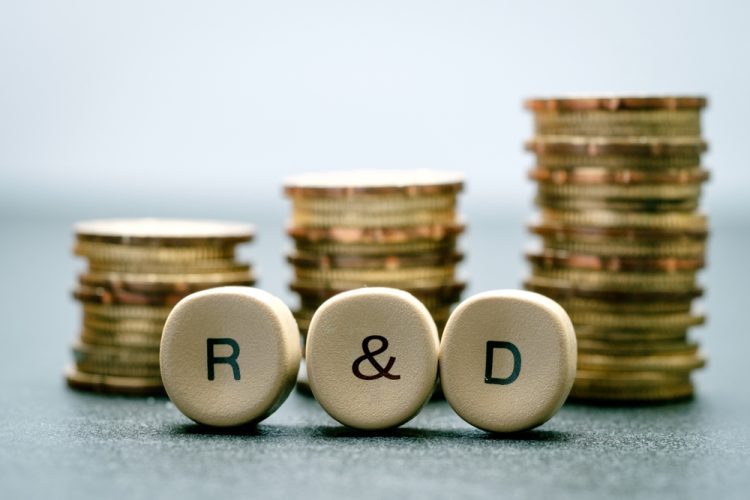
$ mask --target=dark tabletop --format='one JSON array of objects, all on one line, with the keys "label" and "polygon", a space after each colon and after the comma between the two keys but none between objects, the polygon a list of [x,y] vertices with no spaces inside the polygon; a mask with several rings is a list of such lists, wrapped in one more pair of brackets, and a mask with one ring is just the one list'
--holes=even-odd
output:
[{"label": "dark tabletop", "polygon": [[[364,434],[338,426],[313,400],[295,392],[276,414],[252,430],[222,433],[195,426],[165,399],[108,397],[71,391],[63,384],[62,369],[71,359],[69,348],[76,335],[80,310],[69,294],[81,263],[71,258],[71,221],[7,220],[0,222],[3,245],[0,254],[0,313],[3,320],[3,344],[0,368],[0,498],[183,498],[360,498],[555,497],[600,498],[604,497],[749,498],[750,490],[750,395],[747,358],[750,344],[747,250],[750,245],[750,222],[744,217],[726,218],[714,217],[709,269],[701,277],[709,292],[701,305],[709,314],[709,324],[694,333],[709,358],[709,366],[695,376],[699,397],[688,403],[642,408],[606,408],[567,404],[554,418],[536,430],[513,436],[491,436],[462,422],[443,401],[430,403],[417,417],[398,430],[379,434]],[[522,215],[471,217],[471,230],[462,243],[470,258],[463,269],[471,280],[470,293],[493,288],[517,287],[526,271],[520,255],[529,238],[524,235]],[[258,222],[261,238],[246,251],[262,277],[260,286],[294,303],[284,284],[290,278],[281,254],[288,245],[282,237],[281,216]]]}]

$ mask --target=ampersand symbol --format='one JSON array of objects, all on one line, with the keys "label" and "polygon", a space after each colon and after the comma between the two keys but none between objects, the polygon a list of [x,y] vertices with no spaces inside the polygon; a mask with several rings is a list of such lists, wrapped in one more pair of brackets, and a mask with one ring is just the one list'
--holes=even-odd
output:
[{"label": "ampersand symbol", "polygon": [[[400,379],[400,375],[394,375],[389,372],[396,361],[395,357],[389,357],[385,367],[382,367],[379,362],[375,359],[375,356],[387,350],[388,346],[388,341],[385,337],[377,335],[372,335],[363,339],[362,344],[362,348],[364,355],[356,358],[352,366],[353,375],[363,380],[374,380],[383,377],[392,380],[396,380]],[[377,373],[373,375],[366,375],[361,372],[359,368],[360,364],[366,360],[376,369]],[[380,347],[372,352],[368,346],[372,340],[380,341]]]}]

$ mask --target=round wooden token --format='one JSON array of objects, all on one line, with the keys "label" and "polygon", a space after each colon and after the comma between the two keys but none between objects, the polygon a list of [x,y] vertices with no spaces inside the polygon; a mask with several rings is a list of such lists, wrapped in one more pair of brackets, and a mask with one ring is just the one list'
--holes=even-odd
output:
[{"label": "round wooden token", "polygon": [[440,378],[443,392],[449,404],[467,422],[479,428],[493,432],[516,432],[539,426],[553,416],[565,401],[574,381],[576,366],[576,336],[571,321],[563,309],[551,299],[535,293],[516,290],[496,290],[476,295],[462,302],[451,315],[442,336],[440,358]]},{"label": "round wooden token", "polygon": [[234,426],[258,422],[274,412],[286,398],[295,384],[301,356],[298,328],[291,311],[281,300],[264,291],[248,287],[219,287],[190,295],[178,303],[168,317],[162,337],[160,355],[163,382],[168,395],[177,408],[190,418],[200,423],[213,426]]},{"label": "round wooden token", "polygon": [[378,430],[399,426],[414,417],[429,399],[435,385],[437,375],[439,342],[437,328],[428,310],[413,296],[403,291],[389,288],[363,288],[342,293],[325,302],[313,316],[306,338],[306,357],[309,385],[315,397],[330,416],[345,425],[362,430]]}]

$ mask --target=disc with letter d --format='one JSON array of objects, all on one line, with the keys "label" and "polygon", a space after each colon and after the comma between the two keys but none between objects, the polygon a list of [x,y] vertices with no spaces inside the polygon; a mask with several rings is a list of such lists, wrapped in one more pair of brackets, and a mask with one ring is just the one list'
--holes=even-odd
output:
[{"label": "disc with letter d", "polygon": [[451,315],[442,336],[440,356],[440,377],[442,389],[448,403],[467,422],[479,428],[492,432],[515,432],[539,426],[553,416],[566,400],[574,381],[576,370],[576,339],[572,323],[564,309],[552,300],[537,293],[515,290],[497,290],[478,294],[462,302]]},{"label": "disc with letter d", "polygon": [[161,339],[160,356],[161,375],[167,394],[179,410],[198,423],[214,426],[234,426],[258,422],[272,413],[287,398],[295,383],[301,355],[298,326],[290,310],[280,299],[262,290],[248,287],[220,287],[191,294],[179,302],[168,316]]}]

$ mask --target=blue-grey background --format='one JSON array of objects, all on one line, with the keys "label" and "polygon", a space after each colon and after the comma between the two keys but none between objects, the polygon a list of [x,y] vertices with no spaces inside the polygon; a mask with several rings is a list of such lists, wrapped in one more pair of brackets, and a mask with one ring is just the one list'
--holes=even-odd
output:
[{"label": "blue-grey background", "polygon": [[747,52],[750,47],[750,4],[742,1],[456,1],[199,1],[3,0],[0,4],[0,206],[4,212],[88,216],[141,213],[231,215],[252,220],[261,212],[284,212],[278,186],[283,176],[312,169],[424,167],[465,170],[470,181],[466,209],[496,211],[528,207],[531,190],[523,175],[532,160],[520,147],[531,132],[531,119],[521,100],[530,96],[593,92],[706,94],[711,101],[703,124],[712,148],[705,161],[716,173],[707,202],[711,210],[735,211],[747,207],[750,170],[746,164],[750,77]]},{"label": "blue-grey background", "polygon": [[[353,496],[360,498],[553,497],[744,498],[750,486],[750,390],[746,368],[750,345],[746,314],[749,308],[747,250],[750,245],[750,169],[747,164],[750,70],[748,63],[750,4],[740,1],[536,1],[530,2],[470,1],[74,1],[0,0],[0,310],[3,360],[0,364],[0,495],[4,498],[194,498],[252,496],[268,498]],[[105,398],[66,391],[61,378],[81,318],[69,294],[82,263],[71,257],[72,225],[77,219],[116,216],[166,216],[226,218],[256,223],[260,237],[242,252],[258,268],[261,286],[294,304],[283,254],[290,245],[282,232],[290,207],[281,195],[281,181],[286,175],[320,169],[424,167],[465,171],[468,185],[460,205],[471,229],[461,242],[468,256],[462,271],[470,281],[469,293],[500,287],[518,287],[526,271],[521,254],[530,241],[523,228],[532,213],[533,186],[524,176],[533,159],[521,147],[531,133],[531,116],[521,108],[525,97],[586,92],[706,94],[710,100],[703,124],[711,149],[704,159],[713,174],[703,204],[713,226],[708,269],[701,278],[709,293],[698,305],[709,312],[709,325],[695,331],[710,363],[696,378],[700,397],[692,403],[643,409],[606,409],[566,405],[557,416],[534,433],[494,440],[464,424],[444,403],[434,403],[397,433],[369,437],[341,429],[311,401],[296,394],[256,432],[214,435],[193,426],[164,400]]]}]

